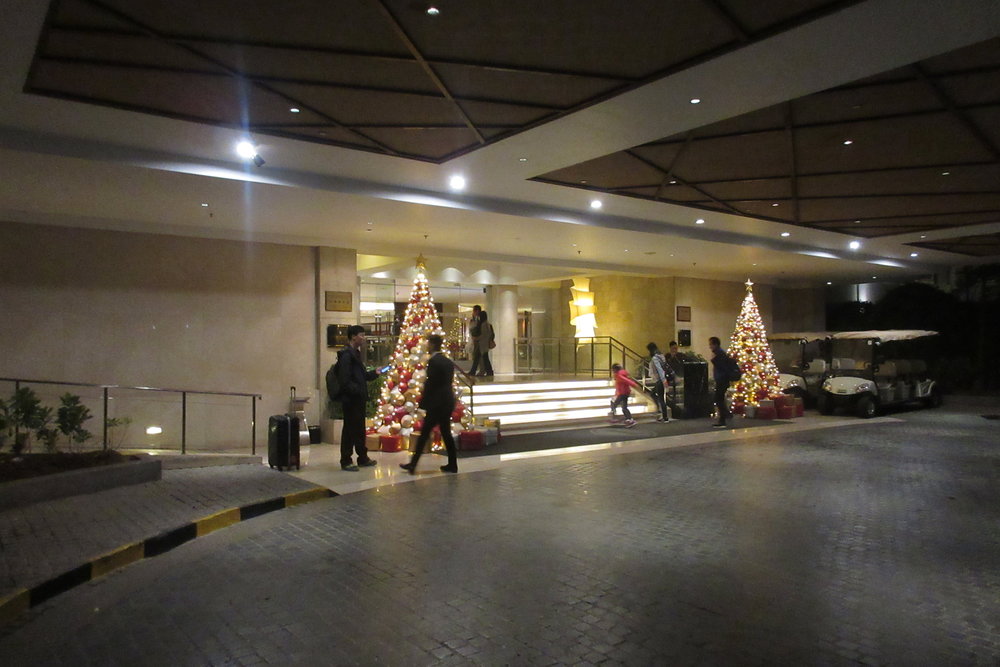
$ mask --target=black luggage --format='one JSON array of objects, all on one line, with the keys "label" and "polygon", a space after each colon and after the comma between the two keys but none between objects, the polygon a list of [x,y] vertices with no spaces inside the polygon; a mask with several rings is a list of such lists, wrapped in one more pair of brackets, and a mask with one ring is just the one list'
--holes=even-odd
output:
[{"label": "black luggage", "polygon": [[299,421],[298,417],[286,415],[274,415],[269,418],[268,441],[268,463],[271,468],[276,467],[280,470],[284,468],[290,469],[293,465],[300,470],[300,446]]}]

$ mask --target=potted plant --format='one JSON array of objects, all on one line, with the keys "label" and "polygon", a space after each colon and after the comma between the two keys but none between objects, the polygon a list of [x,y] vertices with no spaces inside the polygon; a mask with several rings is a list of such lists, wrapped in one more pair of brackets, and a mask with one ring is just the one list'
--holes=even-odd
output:
[{"label": "potted plant", "polygon": [[39,428],[42,411],[40,399],[30,387],[20,387],[15,392],[8,407],[11,421],[15,431],[15,440],[12,447],[13,454],[18,455],[30,450],[31,434]]},{"label": "potted plant", "polygon": [[53,419],[53,411],[51,407],[47,406],[40,409],[38,416],[38,424],[35,430],[35,437],[45,445],[46,452],[54,454],[57,450],[57,440],[60,432]]}]

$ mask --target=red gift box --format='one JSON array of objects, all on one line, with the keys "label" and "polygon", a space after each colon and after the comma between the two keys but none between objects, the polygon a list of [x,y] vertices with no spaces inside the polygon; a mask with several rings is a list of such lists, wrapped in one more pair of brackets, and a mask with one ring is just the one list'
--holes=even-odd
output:
[{"label": "red gift box", "polygon": [[379,440],[380,442],[381,451],[386,452],[396,452],[401,451],[402,446],[401,444],[402,438],[398,435],[381,435]]},{"label": "red gift box", "polygon": [[804,401],[800,398],[796,398],[795,405],[795,417],[804,417]]},{"label": "red gift box", "polygon": [[783,407],[791,405],[791,401],[793,400],[793,397],[787,394],[780,394],[773,397],[775,409],[776,409],[780,415],[780,412]]},{"label": "red gift box", "polygon": [[783,405],[777,409],[777,415],[779,419],[793,419],[795,412],[795,408],[791,405]]},{"label": "red gift box", "polygon": [[758,407],[756,413],[755,418],[760,419],[770,420],[775,418],[776,412],[774,406],[770,405],[766,406],[763,405]]},{"label": "red gift box", "polygon": [[459,433],[459,449],[464,450],[479,450],[485,447],[484,431],[474,430],[464,430]]}]

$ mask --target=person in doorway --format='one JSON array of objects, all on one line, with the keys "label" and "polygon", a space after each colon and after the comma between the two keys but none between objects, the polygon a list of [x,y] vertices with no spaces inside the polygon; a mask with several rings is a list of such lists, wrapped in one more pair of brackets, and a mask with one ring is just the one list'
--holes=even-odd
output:
[{"label": "person in doorway", "polygon": [[439,335],[430,335],[427,341],[428,351],[432,355],[427,365],[427,372],[419,407],[426,411],[422,429],[410,462],[399,466],[411,474],[415,474],[416,468],[426,443],[435,426],[438,427],[447,450],[448,464],[440,467],[443,472],[457,473],[457,454],[451,426],[451,416],[454,410],[456,401],[453,389],[454,363],[441,352],[443,338]]},{"label": "person in doorway", "polygon": [[615,395],[611,403],[611,410],[609,414],[613,420],[617,415],[617,408],[621,407],[623,415],[625,418],[624,425],[628,428],[634,427],[637,423],[632,417],[631,413],[628,408],[628,401],[630,394],[632,388],[640,386],[630,377],[627,370],[620,365],[616,363],[612,365],[612,370],[615,383]]},{"label": "person in doorway", "polygon": [[[337,375],[344,418],[341,439],[341,469],[348,471],[358,471],[360,467],[376,466],[376,461],[369,457],[365,441],[365,410],[368,397],[367,383],[378,375],[377,371],[366,369],[361,359],[361,349],[366,341],[366,329],[360,325],[351,325],[346,332],[350,343],[338,352]],[[352,462],[352,451],[357,453],[357,465]]]},{"label": "person in doorway", "polygon": [[479,341],[481,334],[481,323],[480,319],[482,310],[481,305],[473,305],[472,316],[469,321],[469,330],[472,364],[469,375],[475,376],[479,367],[481,359],[479,349]]},{"label": "person in doorway", "polygon": [[670,383],[670,376],[672,372],[669,368],[664,356],[659,350],[655,342],[647,343],[647,349],[650,355],[649,374],[654,383],[652,391],[655,400],[660,411],[660,415],[656,418],[658,422],[669,422],[670,418],[665,399],[665,389]]},{"label": "person in doorway", "polygon": [[[494,372],[490,358],[490,350],[496,347],[494,329],[488,319],[488,315],[486,311],[480,311],[480,336],[477,342],[477,345],[482,366],[481,376],[492,378],[494,376]],[[469,374],[475,375],[475,371]]]},{"label": "person in doorway", "polygon": [[718,421],[713,428],[726,428],[728,420],[731,416],[726,400],[726,395],[729,388],[730,378],[730,369],[733,363],[727,352],[723,349],[719,337],[709,337],[709,347],[712,352],[713,378],[715,383],[714,402],[717,409]]}]

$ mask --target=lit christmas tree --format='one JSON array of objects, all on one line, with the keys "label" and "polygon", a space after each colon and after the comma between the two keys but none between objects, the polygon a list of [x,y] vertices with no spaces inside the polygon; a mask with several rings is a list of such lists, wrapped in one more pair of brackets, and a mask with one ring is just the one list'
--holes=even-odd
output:
[{"label": "lit christmas tree", "polygon": [[[417,271],[397,342],[379,401],[375,424],[377,433],[408,436],[422,427],[423,411],[418,408],[426,375],[426,365],[429,358],[425,344],[430,335],[445,335],[431,297],[425,273],[424,257],[419,256],[416,265]],[[451,420],[471,426],[473,417],[461,400],[462,389],[455,378],[456,407]]]},{"label": "lit christmas tree", "polygon": [[747,291],[736,324],[729,353],[739,364],[742,370],[742,378],[736,385],[733,396],[733,403],[757,406],[760,400],[780,393],[779,374],[752,291],[752,282],[748,279],[746,286]]}]

